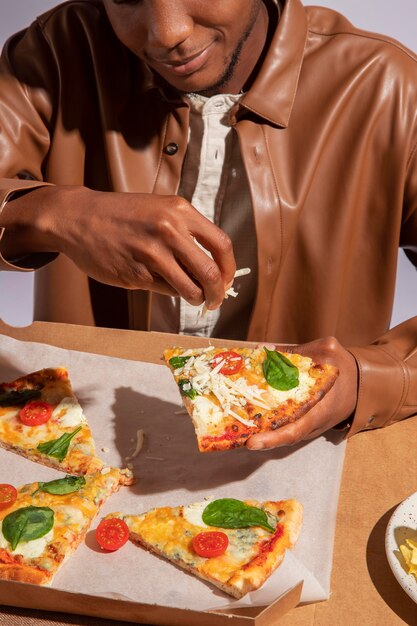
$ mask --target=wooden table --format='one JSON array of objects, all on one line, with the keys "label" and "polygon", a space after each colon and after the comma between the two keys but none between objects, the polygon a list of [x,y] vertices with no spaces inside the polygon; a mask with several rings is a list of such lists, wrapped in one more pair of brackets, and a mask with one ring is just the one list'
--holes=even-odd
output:
[{"label": "wooden table", "polygon": [[[417,418],[411,418],[388,428],[360,433],[349,440],[343,474],[338,512],[332,580],[332,595],[329,601],[292,609],[278,621],[281,626],[396,626],[402,624],[417,626],[417,606],[400,587],[390,570],[385,553],[384,536],[388,520],[398,504],[417,489]],[[175,343],[175,336],[168,337],[157,333],[145,333],[36,322],[31,327],[19,328],[9,327],[0,320],[0,333],[25,341],[36,341],[66,348],[126,358],[158,362],[164,346]],[[0,610],[0,626],[29,626],[73,624],[85,626],[121,626],[122,622],[86,617],[64,613],[52,613],[2,606]],[[190,338],[191,345],[198,345],[199,338]]]}]

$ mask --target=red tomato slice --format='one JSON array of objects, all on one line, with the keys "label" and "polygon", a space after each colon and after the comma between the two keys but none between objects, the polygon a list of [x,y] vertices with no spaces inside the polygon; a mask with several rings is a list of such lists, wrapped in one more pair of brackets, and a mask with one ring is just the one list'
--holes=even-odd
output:
[{"label": "red tomato slice", "polygon": [[24,424],[28,426],[34,426],[43,424],[47,422],[50,418],[52,414],[54,406],[44,401],[36,401],[36,400],[27,403],[19,412],[20,421]]},{"label": "red tomato slice", "polygon": [[117,518],[110,518],[101,521],[96,530],[96,539],[102,549],[110,551],[114,551],[119,549],[126,543],[129,538],[129,529],[124,520]]},{"label": "red tomato slice", "polygon": [[225,351],[214,356],[210,363],[213,368],[217,366],[221,362],[223,362],[223,365],[219,372],[224,375],[231,375],[237,373],[242,368],[243,364],[243,357],[236,352],[232,351]]},{"label": "red tomato slice", "polygon": [[225,553],[229,542],[228,537],[225,533],[218,531],[209,531],[207,532],[201,532],[193,538],[192,543],[194,551],[200,556],[210,558],[219,556]]},{"label": "red tomato slice", "polygon": [[14,486],[7,484],[0,484],[0,510],[4,510],[4,509],[8,508],[14,504],[17,498],[18,493]]}]

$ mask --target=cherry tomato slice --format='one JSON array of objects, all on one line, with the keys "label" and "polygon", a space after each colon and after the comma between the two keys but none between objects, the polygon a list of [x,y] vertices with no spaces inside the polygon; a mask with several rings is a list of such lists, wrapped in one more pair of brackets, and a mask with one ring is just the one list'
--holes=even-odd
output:
[{"label": "cherry tomato slice", "polygon": [[43,424],[47,422],[50,418],[52,414],[54,407],[50,404],[46,402],[42,401],[35,401],[28,402],[19,412],[20,421],[24,424],[28,426],[34,426]]},{"label": "cherry tomato slice", "polygon": [[110,551],[114,551],[119,549],[126,543],[129,538],[129,529],[124,520],[117,518],[108,518],[110,519],[105,519],[100,522],[96,530],[96,539],[102,549]]},{"label": "cherry tomato slice", "polygon": [[214,356],[210,363],[213,368],[217,366],[221,362],[223,362],[223,365],[219,371],[222,375],[231,375],[239,372],[243,365],[243,357],[236,352],[232,351],[225,351]]},{"label": "cherry tomato slice", "polygon": [[0,510],[4,510],[4,509],[8,508],[14,504],[17,498],[18,493],[14,486],[7,484],[0,484]]},{"label": "cherry tomato slice", "polygon": [[225,553],[229,542],[228,537],[225,533],[218,531],[209,531],[207,532],[202,532],[195,536],[192,541],[193,549],[199,556],[211,558],[220,556]]}]

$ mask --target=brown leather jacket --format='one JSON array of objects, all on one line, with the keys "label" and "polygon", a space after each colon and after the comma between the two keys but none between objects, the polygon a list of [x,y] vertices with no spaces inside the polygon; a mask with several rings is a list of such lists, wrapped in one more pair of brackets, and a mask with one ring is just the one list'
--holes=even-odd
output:
[{"label": "brown leather jacket", "polygon": [[[387,332],[392,309],[398,246],[404,247],[411,261],[417,266],[417,62],[412,53],[393,40],[355,29],[344,17],[328,9],[302,6],[299,0],[288,0],[258,79],[236,109],[234,128],[238,135],[249,182],[258,242],[259,285],[247,339],[297,343],[329,335],[337,337],[356,356],[360,374],[359,399],[352,431],[384,426],[417,413],[417,317]],[[165,99],[148,70],[114,36],[99,0],[69,2],[43,15],[28,30],[12,38],[4,50],[0,72],[0,201],[5,202],[12,191],[41,184],[82,185],[101,190],[177,193],[187,143],[188,107],[179,99]],[[148,329],[151,296],[143,291],[127,292],[91,282],[64,256],[46,265],[49,259],[39,255],[29,260],[29,267],[43,267],[36,273],[36,319]],[[164,150],[169,143],[176,143],[179,151]],[[20,269],[1,262],[2,269]]]}]

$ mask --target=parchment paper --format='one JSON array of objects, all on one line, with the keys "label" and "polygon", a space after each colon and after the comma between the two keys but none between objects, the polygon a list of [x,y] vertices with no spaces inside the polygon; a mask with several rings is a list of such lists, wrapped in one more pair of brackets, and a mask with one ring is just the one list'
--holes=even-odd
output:
[{"label": "parchment paper", "polygon": [[[171,373],[165,365],[156,365],[61,349],[43,344],[22,342],[1,335],[0,340],[0,381],[7,381],[44,367],[67,366],[75,393],[83,408],[93,432],[98,453],[110,465],[125,466],[125,460],[135,449],[137,429],[144,429],[145,442],[141,452],[132,462],[137,481],[132,487],[123,489],[109,499],[92,525],[85,541],[55,577],[52,586],[77,593],[86,593],[164,606],[201,610],[209,610],[251,605],[262,606],[271,603],[300,580],[304,580],[301,602],[313,602],[328,599],[336,513],[345,446],[340,435],[332,431],[319,439],[297,447],[255,452],[244,448],[231,451],[202,454],[198,450],[191,420],[182,410],[182,403]],[[94,531],[101,516],[114,511],[136,514],[158,506],[174,506],[200,501],[209,495],[242,499],[277,500],[294,497],[302,502],[305,516],[301,535],[294,550],[287,553],[284,562],[261,589],[238,601],[164,560],[130,543],[115,553],[102,553],[94,540]],[[51,480],[63,475],[58,472],[0,449],[0,481],[19,485],[37,480]]]}]

